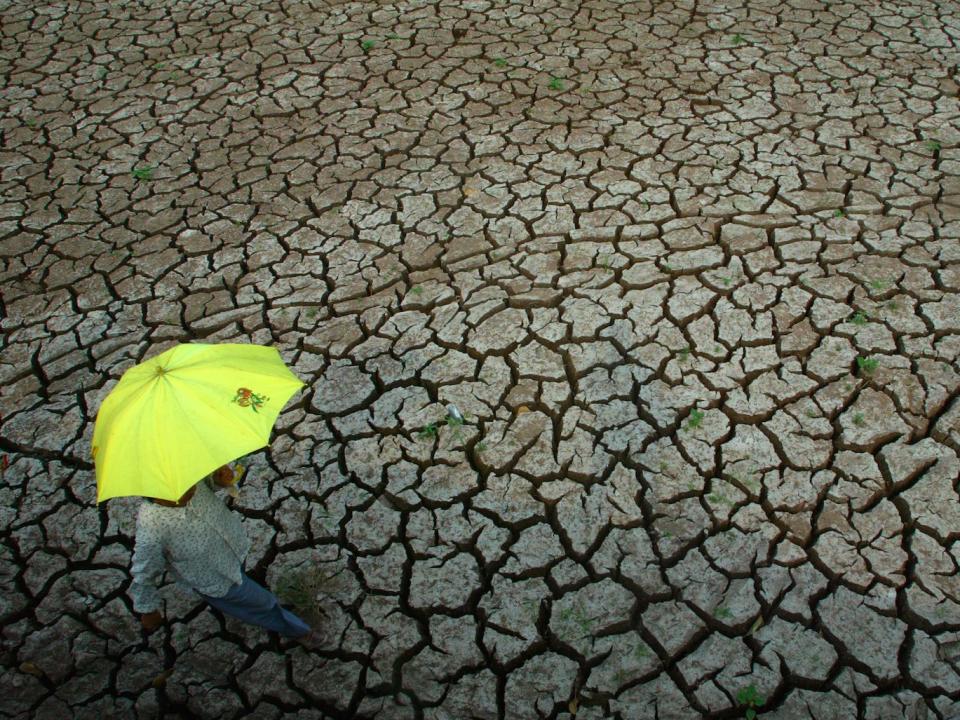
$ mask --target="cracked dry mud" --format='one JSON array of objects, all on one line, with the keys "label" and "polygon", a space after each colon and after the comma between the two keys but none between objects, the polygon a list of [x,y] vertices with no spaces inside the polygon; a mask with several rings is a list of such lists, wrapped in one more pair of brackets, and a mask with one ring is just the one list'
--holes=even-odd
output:
[{"label": "cracked dry mud", "polygon": [[[756,688],[763,718],[960,718],[960,459],[960,155],[958,151],[958,2],[455,1],[0,1],[0,276],[2,280],[1,707],[10,717],[388,718],[733,718],[745,715],[742,690]],[[274,343],[309,386],[280,419],[273,447],[254,456],[238,506],[254,539],[253,576],[318,600],[327,644],[316,654],[289,647],[167,588],[167,627],[142,638],[126,595],[135,500],[95,506],[89,447],[94,411],[125,368],[179,341]],[[463,426],[443,422],[451,401],[467,416]]]}]

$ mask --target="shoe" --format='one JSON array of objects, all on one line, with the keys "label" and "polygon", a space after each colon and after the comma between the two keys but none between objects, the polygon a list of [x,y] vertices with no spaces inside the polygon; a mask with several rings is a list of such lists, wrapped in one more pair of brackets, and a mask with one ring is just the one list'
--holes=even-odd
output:
[{"label": "shoe", "polygon": [[295,639],[297,643],[309,650],[316,650],[321,648],[323,644],[323,638],[318,629],[311,629],[308,633]]}]

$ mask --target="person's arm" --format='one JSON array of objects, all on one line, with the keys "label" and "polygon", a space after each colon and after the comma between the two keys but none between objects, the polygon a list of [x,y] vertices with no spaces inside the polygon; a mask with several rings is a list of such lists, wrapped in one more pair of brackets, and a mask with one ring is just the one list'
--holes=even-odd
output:
[{"label": "person's arm", "polygon": [[162,622],[162,616],[159,611],[161,600],[158,586],[160,578],[166,567],[166,562],[163,551],[162,537],[158,529],[138,518],[135,547],[131,563],[132,582],[130,588],[130,595],[133,600],[134,611],[141,615],[141,623],[145,629],[152,631]]}]

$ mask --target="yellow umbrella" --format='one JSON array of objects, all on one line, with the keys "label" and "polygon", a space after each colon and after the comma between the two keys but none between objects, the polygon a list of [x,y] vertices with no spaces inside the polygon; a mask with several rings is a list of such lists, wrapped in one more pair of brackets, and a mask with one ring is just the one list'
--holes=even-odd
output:
[{"label": "yellow umbrella", "polygon": [[98,502],[114,497],[134,495],[176,500],[207,474],[236,458],[267,445],[275,420],[290,397],[304,385],[286,366],[275,348],[254,345],[184,343],[127,370],[101,405],[96,420],[92,444],[96,473]]}]

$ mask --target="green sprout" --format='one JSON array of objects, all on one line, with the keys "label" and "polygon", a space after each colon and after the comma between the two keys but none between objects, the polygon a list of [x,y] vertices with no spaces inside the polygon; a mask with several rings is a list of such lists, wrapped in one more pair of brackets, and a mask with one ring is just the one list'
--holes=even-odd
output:
[{"label": "green sprout", "polygon": [[732,38],[732,42],[737,45],[742,44],[746,41],[743,35],[737,32]]},{"label": "green sprout", "polygon": [[25,125],[30,128],[35,128],[38,126],[38,122],[36,118],[27,118],[23,121]]},{"label": "green sprout", "polygon": [[866,313],[862,311],[857,311],[850,319],[850,323],[860,326],[866,325],[869,319]]},{"label": "green sprout", "polygon": [[418,434],[421,439],[425,439],[437,437],[438,433],[438,429],[436,423],[429,423],[420,430]]},{"label": "green sprout", "polygon": [[688,346],[679,350],[677,354],[679,362],[684,362],[689,359],[691,352],[691,348]]},{"label": "green sprout", "polygon": [[502,68],[506,67],[508,63],[506,59],[501,57],[493,59],[493,63],[497,68]]},{"label": "green sprout", "polygon": [[879,365],[879,361],[876,359],[867,357],[857,356],[856,361],[858,367],[863,374],[870,375],[876,371]]},{"label": "green sprout", "polygon": [[141,166],[133,169],[132,176],[138,180],[152,180],[152,178],[155,167],[147,165],[148,166]]},{"label": "green sprout", "polygon": [[481,441],[476,444],[475,448],[477,452],[483,452],[488,448],[487,444],[483,441]]},{"label": "green sprout", "polygon": [[942,146],[940,142],[934,139],[930,139],[925,142],[926,147],[933,152],[939,152]]},{"label": "green sprout", "polygon": [[833,211],[833,217],[837,218],[841,218],[845,216],[845,212],[843,208],[839,208]]},{"label": "green sprout", "polygon": [[746,706],[745,716],[746,720],[754,720],[757,715],[756,709],[760,707],[764,704],[764,698],[760,696],[755,686],[752,684],[741,689],[737,694],[737,702],[742,706]]},{"label": "green sprout", "polygon": [[329,588],[335,576],[327,575],[317,568],[292,568],[284,571],[279,575],[275,583],[275,592],[284,602],[292,606],[311,623],[316,623],[321,619],[321,611],[317,599],[320,593]]},{"label": "green sprout", "polygon": [[868,286],[873,290],[877,291],[881,291],[889,287],[889,281],[885,279],[873,279],[868,281]]},{"label": "green sprout", "polygon": [[418,296],[423,294],[424,290],[421,286],[418,285],[411,288],[411,291],[413,294]]},{"label": "green sprout", "polygon": [[549,84],[549,89],[555,91],[560,91],[564,89],[564,85],[562,79],[558,77],[552,77]]},{"label": "green sprout", "polygon": [[395,33],[391,33],[386,36],[387,39],[391,40],[395,40],[400,39],[399,35]]},{"label": "green sprout", "polygon": [[364,52],[367,52],[374,48],[376,44],[374,40],[365,40],[361,42],[361,47]]},{"label": "green sprout", "polygon": [[588,616],[583,606],[578,603],[574,616],[574,620],[579,626],[584,635],[589,635],[593,629],[594,619]]},{"label": "green sprout", "polygon": [[728,276],[722,276],[718,278],[723,284],[725,286],[729,286],[732,281],[732,278]]},{"label": "green sprout", "polygon": [[856,426],[862,427],[866,424],[865,419],[863,413],[858,412],[853,415],[852,421]]},{"label": "green sprout", "polygon": [[686,430],[694,430],[700,427],[704,418],[704,412],[698,409],[694,408],[691,412],[688,420],[686,424]]},{"label": "green sprout", "polygon": [[463,439],[462,428],[465,422],[464,418],[458,418],[451,416],[447,416],[444,421],[448,427],[452,430],[452,437],[458,441]]},{"label": "green sprout", "polygon": [[315,307],[311,307],[306,311],[305,315],[308,319],[312,319],[316,318],[319,309]]},{"label": "green sprout", "polygon": [[96,75],[98,79],[105,79],[108,74],[108,69],[104,67],[100,67],[102,68],[99,68]]},{"label": "green sprout", "polygon": [[721,619],[727,619],[732,617],[732,612],[729,608],[722,606],[718,606],[714,611],[714,616]]}]

